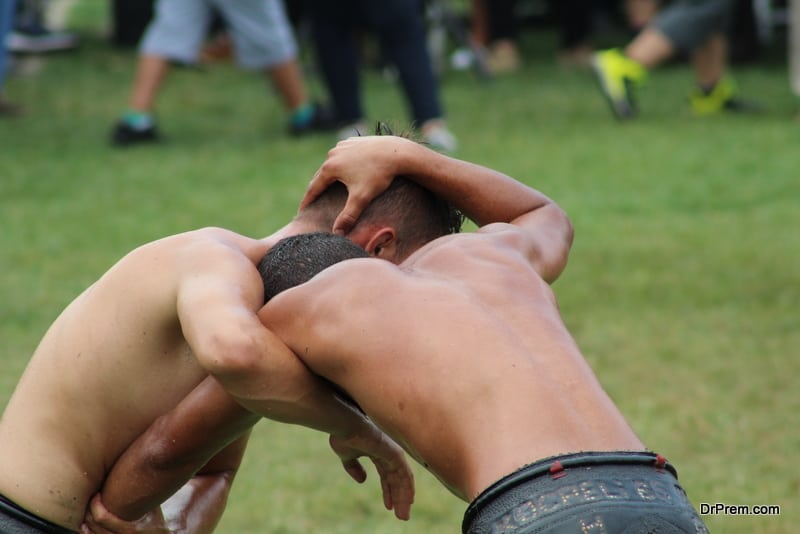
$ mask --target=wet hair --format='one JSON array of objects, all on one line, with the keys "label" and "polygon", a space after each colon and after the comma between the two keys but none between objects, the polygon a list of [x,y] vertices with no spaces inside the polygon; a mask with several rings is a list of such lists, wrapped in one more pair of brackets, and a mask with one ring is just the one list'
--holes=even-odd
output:
[{"label": "wet hair", "polygon": [[[364,224],[389,224],[397,230],[397,249],[403,257],[428,242],[441,236],[460,232],[465,216],[445,200],[405,176],[396,176],[388,188],[371,202],[356,222],[356,226]],[[333,182],[308,208],[323,227],[331,228],[335,218],[344,206],[347,196],[347,188],[340,182]],[[376,127],[375,135],[394,135],[387,125],[379,122]]]},{"label": "wet hair", "polygon": [[269,302],[275,295],[309,280],[327,267],[348,259],[370,257],[364,249],[346,238],[327,232],[314,232],[287,237],[279,241],[269,250],[259,262],[258,267],[264,287],[264,303]]},{"label": "wet hair", "polygon": [[[279,241],[263,256],[258,265],[258,269],[264,285],[264,303],[268,302],[279,293],[308,281],[324,269],[342,261],[355,258],[369,258],[368,252],[345,237],[326,232],[311,232],[288,237]],[[337,392],[339,396],[364,414],[363,410],[342,387],[323,377],[319,377]]]}]

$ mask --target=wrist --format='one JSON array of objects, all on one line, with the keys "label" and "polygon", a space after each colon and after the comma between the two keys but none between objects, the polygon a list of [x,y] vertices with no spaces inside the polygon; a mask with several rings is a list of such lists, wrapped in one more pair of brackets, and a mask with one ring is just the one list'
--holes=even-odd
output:
[{"label": "wrist", "polygon": [[376,426],[365,416],[359,413],[353,425],[348,425],[337,432],[332,432],[331,436],[336,438],[341,441],[347,443],[371,438],[380,433]]},{"label": "wrist", "polygon": [[435,153],[420,143],[408,138],[397,138],[398,143],[393,148],[394,157],[393,166],[393,176],[405,175],[416,180],[425,175],[424,169],[430,166],[429,159]]}]

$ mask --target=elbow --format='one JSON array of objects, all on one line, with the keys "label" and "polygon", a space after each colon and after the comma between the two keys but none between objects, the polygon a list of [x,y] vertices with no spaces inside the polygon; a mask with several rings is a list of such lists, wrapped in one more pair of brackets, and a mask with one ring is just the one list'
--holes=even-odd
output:
[{"label": "elbow", "polygon": [[181,448],[181,443],[170,431],[172,423],[168,414],[156,420],[153,425],[153,430],[147,433],[147,438],[140,452],[142,470],[152,472],[169,472],[173,473],[184,472],[187,479],[198,468],[202,465],[202,458],[195,458],[189,453]]},{"label": "elbow", "polygon": [[549,207],[548,222],[549,220],[550,233],[554,243],[560,243],[561,255],[563,255],[565,262],[574,240],[574,227],[571,220],[565,210],[553,202]]},{"label": "elbow", "polygon": [[558,210],[558,216],[560,220],[559,228],[560,227],[565,250],[565,256],[567,255],[572,246],[574,239],[574,227],[571,220],[565,211],[559,207]]},{"label": "elbow", "polygon": [[554,246],[559,255],[563,255],[565,262],[574,240],[574,227],[570,218],[565,210],[555,203],[551,203],[547,207],[543,228],[547,228],[549,239]]},{"label": "elbow", "polygon": [[176,466],[182,465],[186,463],[185,458],[178,458],[173,454],[172,440],[165,437],[150,440],[147,444],[143,456],[143,463],[148,470],[157,472],[174,470]]},{"label": "elbow", "polygon": [[201,347],[193,347],[196,355],[201,364],[208,373],[224,382],[228,378],[242,377],[251,374],[258,366],[260,362],[260,349],[259,336],[245,328],[229,328],[224,331],[209,333],[208,337],[203,342]]},{"label": "elbow", "polygon": [[569,255],[574,239],[574,227],[566,212],[560,207],[553,205],[550,218],[550,236],[549,240],[550,244],[543,252],[541,275],[546,282],[550,284],[556,281],[563,272],[566,267]]}]

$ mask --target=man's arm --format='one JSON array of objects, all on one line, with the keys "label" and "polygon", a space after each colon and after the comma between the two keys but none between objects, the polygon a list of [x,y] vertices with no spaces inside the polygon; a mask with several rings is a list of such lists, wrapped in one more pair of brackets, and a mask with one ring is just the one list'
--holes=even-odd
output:
[{"label": "man's arm", "polygon": [[272,332],[265,329],[267,343],[270,348],[268,357],[255,362],[238,379],[235,398],[238,403],[255,413],[276,421],[304,426],[330,434],[333,447],[348,474],[359,483],[365,481],[366,473],[357,458],[367,455],[373,463],[380,477],[385,508],[394,511],[396,518],[408,520],[414,497],[414,483],[413,474],[401,447],[387,436],[354,406],[341,397],[323,380],[311,372],[299,358]]},{"label": "man's arm", "polygon": [[193,477],[159,507],[157,506],[137,520],[127,521],[111,513],[104,504],[100,494],[95,495],[91,501],[81,530],[82,534],[211,534],[215,529],[224,511],[235,473],[232,469],[218,471],[210,466],[207,473],[205,468]]},{"label": "man's arm", "polygon": [[[221,240],[216,245],[186,255],[176,296],[178,316],[183,334],[199,363],[212,375],[234,400],[255,414],[282,422],[301,425],[324,432],[347,442],[359,443],[362,455],[369,456],[379,469],[384,489],[391,490],[386,502],[391,502],[396,515],[402,519],[407,518],[413,497],[413,475],[401,448],[384,436],[382,432],[357,409],[340,398],[329,385],[311,372],[282,341],[262,324],[256,313],[263,305],[263,285],[254,260],[242,252],[234,242]],[[351,475],[358,462],[352,455],[344,465]]]},{"label": "man's arm", "polygon": [[82,534],[210,534],[214,532],[225,508],[232,481],[232,476],[220,475],[198,475],[194,477],[159,507],[155,508],[140,519],[129,522],[114,515],[105,507],[99,494],[92,499],[81,529]]},{"label": "man's arm", "polygon": [[[135,520],[165,501],[191,479],[192,499],[184,500],[187,505],[200,500],[206,507],[214,498],[222,504],[218,506],[221,515],[231,482],[241,462],[249,435],[249,429],[261,418],[243,408],[230,397],[213,378],[208,377],[175,408],[155,421],[118,459],[107,476],[100,493],[102,502],[108,511],[122,519]],[[178,513],[191,521],[192,509]]]},{"label": "man's arm", "polygon": [[233,474],[223,472],[218,474],[203,475],[199,474],[191,479],[180,489],[159,507],[155,508],[136,521],[127,521],[111,513],[104,505],[100,494],[95,495],[91,501],[81,529],[82,534],[211,534],[215,529],[223,513],[231,487]]},{"label": "man's arm", "polygon": [[282,341],[262,324],[257,314],[263,303],[263,286],[254,262],[233,245],[227,246],[221,242],[215,247],[205,247],[202,258],[191,256],[187,260],[177,292],[177,311],[183,334],[201,366],[212,375],[235,400],[251,411],[274,420],[301,425],[337,436],[345,437],[364,431],[367,427],[363,416],[350,405],[342,401],[326,383],[310,372]]},{"label": "man's arm", "polygon": [[528,239],[529,257],[541,276],[549,282],[554,281],[564,268],[573,237],[572,226],[564,211],[544,194],[501,173],[485,167],[441,154],[410,140],[394,136],[371,136],[351,138],[341,142],[332,150],[314,177],[301,204],[301,210],[334,181],[342,181],[348,187],[348,201],[334,224],[334,231],[348,232],[370,201],[386,189],[395,176],[405,176],[448,201],[481,227],[494,223],[508,223],[521,229]]},{"label": "man's arm", "polygon": [[161,505],[165,523],[171,533],[204,534],[214,532],[220,520],[225,509],[235,473],[229,471],[210,474],[198,473],[177,492]]},{"label": "man's arm", "polygon": [[[168,522],[176,517],[183,522],[213,525],[221,515],[233,477],[243,455],[246,438],[240,438],[261,416],[246,410],[227,393],[213,377],[209,377],[167,414],[161,417],[123,453],[111,470],[102,489],[100,503],[112,514],[125,519],[135,519],[157,506],[189,480],[193,499],[177,501],[188,508],[170,508],[175,513],[166,514]],[[365,481],[366,473],[357,458],[367,456],[372,460],[381,479],[384,503],[399,519],[408,519],[414,494],[413,474],[401,449],[359,412],[334,394],[327,385],[314,375],[281,342],[280,346],[299,364],[315,383],[307,395],[292,402],[288,401],[296,391],[296,385],[271,385],[268,370],[253,369],[254,381],[265,384],[265,389],[248,401],[250,406],[275,420],[307,426],[328,432],[338,446],[334,449],[347,472],[358,482]],[[331,413],[334,420],[354,420],[352,427],[327,421],[326,415]],[[344,429],[341,433],[331,432],[332,429]],[[209,503],[215,503],[213,509],[208,509]]]}]

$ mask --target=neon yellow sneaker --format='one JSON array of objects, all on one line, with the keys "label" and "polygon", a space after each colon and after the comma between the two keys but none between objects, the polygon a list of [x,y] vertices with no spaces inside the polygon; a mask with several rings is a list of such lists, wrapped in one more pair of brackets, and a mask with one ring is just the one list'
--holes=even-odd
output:
[{"label": "neon yellow sneaker", "polygon": [[692,113],[696,116],[707,116],[725,111],[740,112],[756,112],[763,111],[763,107],[754,102],[746,101],[738,98],[738,91],[735,83],[730,77],[725,77],[718,81],[710,92],[706,92],[699,88],[692,90],[689,95],[689,101]]},{"label": "neon yellow sneaker", "polygon": [[604,96],[608,102],[615,117],[621,120],[629,119],[635,117],[637,113],[634,96],[634,89],[642,85],[646,79],[647,71],[641,64],[624,56],[620,50],[616,48],[597,52],[592,56],[592,68]]}]

